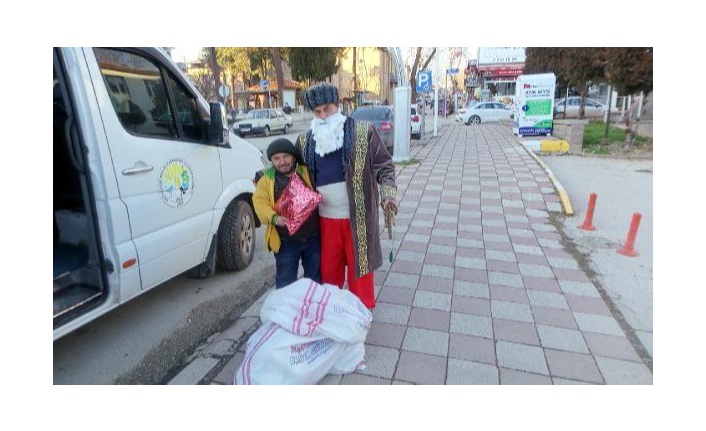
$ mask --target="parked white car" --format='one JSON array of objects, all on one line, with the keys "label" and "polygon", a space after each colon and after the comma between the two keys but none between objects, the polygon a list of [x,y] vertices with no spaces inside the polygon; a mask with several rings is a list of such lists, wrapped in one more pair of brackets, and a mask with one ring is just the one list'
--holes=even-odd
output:
[{"label": "parked white car", "polygon": [[411,136],[417,139],[421,139],[424,133],[424,119],[422,110],[416,105],[411,105]]},{"label": "parked white car", "polygon": [[472,106],[468,106],[459,110],[455,118],[455,121],[464,123],[468,125],[473,124],[478,124],[492,122],[497,122],[503,120],[511,120],[513,112],[511,106],[497,102],[482,102]]},{"label": "parked white car", "polygon": [[[566,112],[566,118],[576,118],[579,116],[580,98],[579,96],[568,97],[568,104],[565,97],[555,102],[554,109],[554,115],[562,118],[565,110]],[[586,98],[585,105],[585,111],[584,118],[599,118],[603,116],[605,111],[605,106],[601,103],[593,99]]]},{"label": "parked white car", "polygon": [[233,130],[241,137],[251,134],[262,134],[268,137],[272,131],[281,131],[287,135],[293,124],[292,118],[279,109],[255,109],[248,112],[243,120],[237,123]]}]

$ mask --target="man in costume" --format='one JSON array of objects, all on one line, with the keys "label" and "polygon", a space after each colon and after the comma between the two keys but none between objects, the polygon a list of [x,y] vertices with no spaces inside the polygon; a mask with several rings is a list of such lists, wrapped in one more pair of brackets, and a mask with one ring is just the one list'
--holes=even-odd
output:
[{"label": "man in costume", "polygon": [[397,214],[395,168],[392,158],[372,124],[357,121],[343,115],[340,110],[338,88],[326,82],[312,85],[305,93],[305,102],[314,114],[309,131],[299,136],[296,145],[300,149],[316,189],[323,197],[319,207],[322,257],[321,264],[322,283],[334,284],[342,288],[347,277],[348,289],[358,297],[365,306],[371,309],[375,307],[374,271],[382,265],[382,253],[380,239],[378,206],[381,202],[383,210]]}]

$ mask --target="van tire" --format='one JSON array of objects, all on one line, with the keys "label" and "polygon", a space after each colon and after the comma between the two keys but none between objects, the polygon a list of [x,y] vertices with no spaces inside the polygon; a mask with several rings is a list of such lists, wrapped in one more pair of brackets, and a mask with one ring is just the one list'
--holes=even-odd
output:
[{"label": "van tire", "polygon": [[240,200],[234,200],[228,206],[221,221],[218,232],[218,240],[217,261],[219,266],[227,270],[241,270],[247,267],[251,263],[254,254],[255,236],[255,226],[252,208],[246,201]]}]

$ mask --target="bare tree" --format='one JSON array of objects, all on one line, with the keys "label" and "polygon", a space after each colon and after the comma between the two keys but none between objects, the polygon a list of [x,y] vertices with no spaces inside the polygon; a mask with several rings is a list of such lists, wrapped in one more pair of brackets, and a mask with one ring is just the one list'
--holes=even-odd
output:
[{"label": "bare tree", "polygon": [[[416,86],[416,76],[418,70],[426,70],[429,64],[432,59],[436,54],[436,48],[432,48],[430,52],[423,53],[424,48],[418,47],[416,50],[415,56],[410,73],[410,78],[409,78],[412,94],[412,100],[416,101],[417,97]],[[427,58],[422,61],[423,57]],[[419,67],[420,63],[423,66]]]}]

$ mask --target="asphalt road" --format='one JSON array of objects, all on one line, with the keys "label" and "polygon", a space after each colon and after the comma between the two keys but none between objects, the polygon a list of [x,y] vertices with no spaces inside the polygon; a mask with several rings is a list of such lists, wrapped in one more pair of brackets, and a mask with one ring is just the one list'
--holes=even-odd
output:
[{"label": "asphalt road", "polygon": [[[653,160],[573,155],[543,155],[539,158],[546,164],[566,190],[574,211],[574,216],[563,219],[564,231],[573,241],[578,252],[585,255],[587,264],[595,274],[595,280],[607,294],[624,320],[649,355],[649,367],[653,353]],[[620,254],[616,251],[625,245],[634,212],[641,213],[641,218],[636,237],[634,248],[638,255],[633,258]],[[578,227],[584,224],[591,192],[597,195],[592,224],[596,229],[592,232]]]}]

